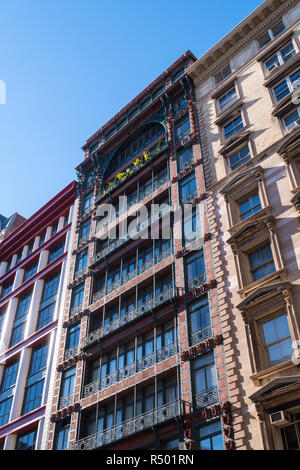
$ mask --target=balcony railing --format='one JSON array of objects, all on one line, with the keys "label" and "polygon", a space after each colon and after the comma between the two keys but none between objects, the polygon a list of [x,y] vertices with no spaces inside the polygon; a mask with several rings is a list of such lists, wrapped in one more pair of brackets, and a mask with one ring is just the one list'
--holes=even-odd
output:
[{"label": "balcony railing", "polygon": [[87,274],[88,270],[88,266],[84,266],[86,267],[83,267],[79,269],[74,272],[74,280],[75,280],[80,277],[86,274]]},{"label": "balcony railing", "polygon": [[83,308],[83,303],[80,304],[76,306],[72,307],[71,308],[69,314],[69,318],[71,318],[81,312]]},{"label": "balcony railing", "polygon": [[167,359],[172,356],[176,354],[176,343],[171,343],[173,344],[168,345],[161,349],[156,352],[156,362],[155,359],[155,354],[154,352],[122,368],[117,370],[110,374],[98,380],[86,385],[84,388],[84,398],[99,391],[109,387],[141,371],[153,366],[156,363],[161,362]]},{"label": "balcony railing", "polygon": [[78,354],[79,348],[78,346],[74,346],[74,347],[69,348],[65,350],[64,355],[64,361],[66,361],[74,356]]},{"label": "balcony railing", "polygon": [[143,273],[152,267],[156,264],[165,259],[171,255],[172,251],[171,246],[163,251],[153,257],[147,261],[143,263],[136,268],[130,272],[122,276],[122,278],[118,279],[111,284],[106,286],[106,288],[103,288],[93,295],[93,303],[99,300],[112,292],[136,277],[142,273]]},{"label": "balcony railing", "polygon": [[212,330],[211,325],[210,325],[206,327],[198,330],[190,335],[190,345],[192,346],[199,343],[204,341],[212,337]]},{"label": "balcony railing", "polygon": [[124,325],[127,325],[135,319],[157,307],[170,300],[176,296],[176,289],[177,288],[173,287],[157,295],[152,297],[147,301],[139,305],[135,308],[125,313],[115,320],[112,321],[100,328],[88,334],[83,340],[83,346],[86,347],[98,341],[103,337],[107,335],[116,330]]},{"label": "balcony railing", "polygon": [[178,399],[135,417],[99,432],[95,434],[82,439],[72,444],[72,450],[89,450],[104,446],[121,439],[125,438],[153,427],[154,426],[162,424],[177,417],[185,415],[185,402]]},{"label": "balcony railing", "polygon": [[196,276],[189,280],[188,281],[188,291],[193,290],[193,289],[198,287],[206,282],[206,274],[205,272]]},{"label": "balcony railing", "polygon": [[217,387],[213,387],[213,388],[208,389],[201,393],[194,396],[195,407],[198,409],[207,408],[205,407],[211,406],[217,403],[219,403],[220,399],[219,398],[219,393]]},{"label": "balcony railing", "polygon": [[194,157],[192,154],[191,156],[183,161],[178,160],[178,168],[179,172],[181,172],[186,168],[190,166],[194,161]]},{"label": "balcony railing", "polygon": [[181,204],[187,204],[194,200],[198,195],[198,194],[197,190],[195,190],[191,192],[181,199]]},{"label": "balcony railing", "polygon": [[60,398],[59,401],[59,409],[61,409],[71,405],[74,403],[74,393],[70,393],[72,394],[69,394]]}]

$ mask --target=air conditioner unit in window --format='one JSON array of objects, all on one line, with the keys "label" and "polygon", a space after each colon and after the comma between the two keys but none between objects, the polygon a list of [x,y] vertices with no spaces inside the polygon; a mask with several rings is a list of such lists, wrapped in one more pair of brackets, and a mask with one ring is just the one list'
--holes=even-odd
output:
[{"label": "air conditioner unit in window", "polygon": [[293,89],[296,90],[299,86],[300,88],[300,78],[296,80],[293,84]]},{"label": "air conditioner unit in window", "polygon": [[181,146],[185,146],[192,141],[193,137],[192,138],[192,134],[189,134],[187,135],[181,139]]},{"label": "air conditioner unit in window", "polygon": [[286,412],[282,411],[280,411],[270,414],[270,420],[272,425],[277,426],[283,426],[289,423],[290,421],[290,417]]}]

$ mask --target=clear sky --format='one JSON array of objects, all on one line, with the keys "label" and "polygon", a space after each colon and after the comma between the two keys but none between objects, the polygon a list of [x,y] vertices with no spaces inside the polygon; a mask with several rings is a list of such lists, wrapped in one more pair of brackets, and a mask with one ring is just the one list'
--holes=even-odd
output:
[{"label": "clear sky", "polygon": [[193,0],[0,0],[0,79],[6,83],[6,105],[0,104],[0,214],[8,216],[16,211],[25,217],[29,217],[76,177],[74,169],[83,158],[82,145],[94,132],[132,99],[189,48],[198,58],[263,2],[259,0],[217,0],[213,1]]}]

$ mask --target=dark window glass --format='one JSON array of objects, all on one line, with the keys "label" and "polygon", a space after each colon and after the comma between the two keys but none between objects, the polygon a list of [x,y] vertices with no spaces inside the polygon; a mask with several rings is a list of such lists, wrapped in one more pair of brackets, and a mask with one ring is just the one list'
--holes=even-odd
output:
[{"label": "dark window glass", "polygon": [[194,374],[194,389],[196,395],[200,395],[213,389],[217,388],[217,377],[215,365],[213,352],[211,352],[202,356],[197,359],[193,360],[192,367]]},{"label": "dark window glass", "polygon": [[71,308],[76,307],[82,304],[83,303],[84,289],[84,283],[77,286],[73,289],[72,294]]},{"label": "dark window glass", "polygon": [[249,254],[249,260],[252,277],[254,281],[258,280],[270,274],[276,270],[275,265],[273,259],[271,248],[269,242]]},{"label": "dark window glass", "polygon": [[53,247],[49,252],[48,264],[52,262],[64,253],[64,249],[65,241],[63,241]]},{"label": "dark window glass", "polygon": [[69,349],[78,345],[79,344],[80,332],[80,323],[78,323],[69,328],[67,338],[66,345],[66,349]]},{"label": "dark window glass", "polygon": [[299,422],[283,428],[281,431],[285,451],[286,450],[299,450],[300,448],[300,422]]},{"label": "dark window glass", "polygon": [[51,322],[53,318],[53,314],[55,306],[56,296],[59,284],[60,276],[60,272],[56,272],[48,278],[44,282],[43,292],[40,304],[37,325],[37,329],[40,329]]},{"label": "dark window glass", "polygon": [[22,414],[26,414],[30,412],[39,407],[40,407],[42,398],[43,388],[44,384],[44,380],[42,380],[26,388]]},{"label": "dark window glass", "polygon": [[5,365],[1,383],[1,387],[0,391],[1,393],[7,390],[15,385],[17,376],[18,368],[19,363],[17,361],[12,363]]},{"label": "dark window glass", "polygon": [[210,325],[210,312],[209,308],[208,299],[204,297],[204,299],[199,300],[191,305],[189,310],[190,312],[189,319],[190,317],[190,329],[192,334],[196,332],[200,331],[206,328]]},{"label": "dark window glass", "polygon": [[188,203],[192,201],[197,195],[197,187],[196,180],[194,172],[189,175],[180,181],[179,184],[181,203],[182,204]]},{"label": "dark window glass", "polygon": [[55,224],[56,225],[53,225],[52,229],[51,236],[53,236],[57,233],[58,229],[58,222],[59,224],[58,220]]},{"label": "dark window glass", "polygon": [[91,218],[89,218],[80,224],[79,237],[79,243],[82,243],[88,239],[89,237],[91,226]]},{"label": "dark window glass", "polygon": [[189,117],[186,117],[186,118],[179,122],[178,125],[176,122],[175,129],[175,136],[176,142],[178,142],[191,132],[190,124],[190,120]]},{"label": "dark window glass", "polygon": [[1,296],[0,298],[3,298],[9,294],[12,290],[13,284],[13,280],[9,281],[8,283],[4,284],[1,292]]},{"label": "dark window glass", "polygon": [[38,372],[46,367],[48,348],[48,344],[43,344],[37,348],[32,351],[31,363],[30,365],[29,372],[29,376],[35,375]]},{"label": "dark window glass", "polygon": [[203,250],[201,250],[191,255],[186,258],[186,269],[188,288],[190,290],[202,284],[205,280],[205,265],[204,261]]},{"label": "dark window glass", "polygon": [[216,422],[203,426],[199,428],[199,446],[201,450],[224,450],[224,447],[222,433],[222,427],[220,421],[216,421]]},{"label": "dark window glass", "polygon": [[21,435],[19,435],[17,439],[16,450],[33,450],[35,449],[36,435],[36,430],[32,430]]},{"label": "dark window glass", "polygon": [[44,385],[43,371],[44,371],[46,367],[48,348],[48,344],[43,344],[37,348],[32,351],[31,361],[28,374],[23,405],[23,410],[22,414],[25,414],[41,406],[41,403]]},{"label": "dark window glass", "polygon": [[237,132],[244,127],[241,115],[235,119],[230,122],[225,126],[224,127],[224,135],[225,139],[229,138]]},{"label": "dark window glass", "polygon": [[194,157],[192,147],[189,147],[183,151],[178,155],[177,160],[178,171],[180,172],[183,171],[183,170],[194,162]]},{"label": "dark window glass", "polygon": [[31,292],[30,292],[19,299],[17,308],[13,325],[10,343],[10,347],[12,347],[23,339],[27,315],[29,309],[31,298]]},{"label": "dark window glass", "polygon": [[82,215],[88,212],[92,209],[93,205],[93,193],[91,193],[89,194],[84,196],[83,199],[82,203],[81,212]]},{"label": "dark window glass", "polygon": [[82,270],[87,266],[88,252],[88,250],[86,249],[77,254],[76,260],[75,271],[75,275],[74,275],[76,278],[76,273],[78,273]]},{"label": "dark window glass", "polygon": [[219,103],[220,110],[223,111],[228,107],[235,101],[237,100],[237,96],[235,87],[234,87],[230,89],[230,90],[220,97],[218,101]]},{"label": "dark window glass", "polygon": [[39,246],[40,246],[44,243],[45,239],[45,233],[41,234],[40,237]]},{"label": "dark window glass", "polygon": [[0,427],[8,423],[9,417],[12,401],[12,397],[9,398],[1,402],[0,403]]},{"label": "dark window glass", "polygon": [[240,211],[240,216],[242,220],[243,220],[249,217],[253,214],[261,210],[261,206],[260,199],[258,193],[253,193],[240,201],[239,203]]},{"label": "dark window glass", "polygon": [[23,282],[24,282],[29,279],[36,274],[37,271],[38,263],[36,262],[27,267],[24,273],[24,275]]},{"label": "dark window glass", "polygon": [[71,420],[67,419],[62,421],[61,421],[56,424],[55,434],[54,445],[53,449],[56,450],[68,450],[69,440],[70,421]]},{"label": "dark window glass", "polygon": [[265,348],[270,366],[273,366],[289,360],[292,358],[293,352],[292,343],[286,314],[281,316],[274,318],[271,320],[267,321],[262,324],[265,346]]}]

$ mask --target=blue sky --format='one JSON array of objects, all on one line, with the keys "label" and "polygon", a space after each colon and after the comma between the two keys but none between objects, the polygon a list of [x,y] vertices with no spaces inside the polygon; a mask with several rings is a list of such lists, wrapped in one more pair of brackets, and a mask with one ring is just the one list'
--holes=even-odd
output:
[{"label": "blue sky", "polygon": [[208,2],[201,0],[147,0],[0,0],[0,80],[5,81],[7,93],[6,105],[0,105],[0,156],[1,160],[0,199],[0,213],[7,216],[16,211],[28,218],[58,192],[76,177],[74,169],[83,158],[82,146],[87,138],[139,93],[189,48],[198,58],[263,2],[256,0],[237,1],[233,0]]}]

